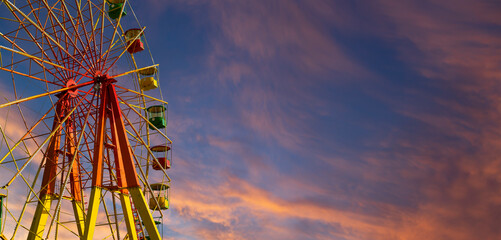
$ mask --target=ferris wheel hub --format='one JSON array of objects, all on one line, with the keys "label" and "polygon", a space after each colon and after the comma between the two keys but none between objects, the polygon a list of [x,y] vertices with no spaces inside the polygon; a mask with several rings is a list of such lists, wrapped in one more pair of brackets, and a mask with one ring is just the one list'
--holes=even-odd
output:
[{"label": "ferris wheel hub", "polygon": [[107,74],[101,74],[100,70],[99,72],[98,70],[94,75],[93,81],[96,83],[112,82],[116,82],[116,80],[112,78]]},{"label": "ferris wheel hub", "polygon": [[94,91],[99,91],[101,88],[102,84],[111,83],[116,82],[116,80],[112,78],[107,74],[102,75],[100,71],[97,71],[94,75],[93,81],[94,83],[94,87],[93,85]]},{"label": "ferris wheel hub", "polygon": [[[76,97],[78,94],[78,90],[76,89],[71,89],[66,92],[72,97]],[[66,88],[68,88],[76,85],[76,81],[75,83],[74,79],[69,79],[66,83]]]}]

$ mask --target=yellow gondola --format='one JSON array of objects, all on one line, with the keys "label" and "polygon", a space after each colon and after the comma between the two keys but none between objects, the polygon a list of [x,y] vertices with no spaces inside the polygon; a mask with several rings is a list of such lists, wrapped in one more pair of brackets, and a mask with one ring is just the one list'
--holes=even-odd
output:
[{"label": "yellow gondola", "polygon": [[140,86],[143,91],[147,91],[149,90],[158,88],[158,84],[156,79],[152,76],[157,73],[157,69],[155,66],[151,66],[153,67],[146,68],[137,72],[141,75],[144,76],[140,81]]},{"label": "yellow gondola", "polygon": [[169,192],[170,186],[166,184],[162,183],[154,183],[156,184],[151,184],[150,186],[153,192],[152,191],[152,196],[150,197],[149,206],[151,210],[165,210],[169,208]]}]

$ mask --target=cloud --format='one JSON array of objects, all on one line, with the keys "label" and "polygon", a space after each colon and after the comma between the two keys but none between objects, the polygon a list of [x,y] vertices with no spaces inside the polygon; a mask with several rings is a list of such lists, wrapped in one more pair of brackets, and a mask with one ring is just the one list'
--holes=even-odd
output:
[{"label": "cloud", "polygon": [[[293,1],[277,3],[213,1],[209,7],[211,23],[217,30],[210,40],[212,51],[208,57],[209,71],[214,74],[219,81],[217,92],[226,91],[223,96],[230,97],[233,104],[231,111],[238,112],[240,120],[245,127],[262,134],[263,138],[276,140],[289,149],[298,149],[304,139],[311,138],[308,121],[320,113],[325,113],[330,107],[322,96],[312,95],[310,90],[321,84],[335,85],[368,77],[372,74],[342,50],[342,46],[329,32],[330,25],[319,23],[318,19],[313,17],[318,9],[311,9]],[[215,113],[220,115],[222,110]],[[311,110],[315,114],[308,114]]]},{"label": "cloud", "polygon": [[[290,226],[283,226],[283,221],[300,220],[306,220],[327,223],[331,229],[338,228],[353,232],[352,240],[357,238],[355,236],[364,236],[385,234],[386,229],[379,225],[379,219],[357,214],[339,209],[320,206],[316,202],[306,201],[295,201],[285,200],[275,196],[271,193],[250,184],[246,181],[233,176],[228,176],[226,184],[211,188],[212,194],[198,194],[197,198],[190,189],[177,190],[173,204],[177,207],[175,211],[179,211],[180,216],[203,224],[212,224],[216,226],[212,231],[206,228],[202,228],[200,235],[208,238],[233,239],[245,239],[250,237],[247,229],[239,229],[240,224],[253,224],[246,221],[258,220],[254,229],[256,236],[265,236],[273,231],[273,238],[279,238],[290,235]],[[299,232],[292,231],[293,235]],[[325,239],[329,235],[323,235]]]},{"label": "cloud", "polygon": [[[328,34],[328,25],[317,22],[311,15],[318,13],[311,9],[303,8],[303,4],[292,1],[277,3],[254,2],[250,1],[240,2],[215,1],[212,5],[212,18],[219,27],[223,36],[231,45],[218,45],[222,43],[213,41],[219,58],[226,59],[231,56],[240,57],[239,52],[248,56],[251,61],[263,61],[267,64],[271,63],[274,67],[285,63],[311,74],[329,71],[347,72],[362,75],[366,71],[345,53],[332,35]],[[275,79],[279,81],[286,79]]]}]

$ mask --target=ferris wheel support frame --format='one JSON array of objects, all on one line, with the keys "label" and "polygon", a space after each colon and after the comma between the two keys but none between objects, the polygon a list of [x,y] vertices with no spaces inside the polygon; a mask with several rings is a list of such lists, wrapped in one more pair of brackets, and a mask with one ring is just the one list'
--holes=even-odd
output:
[{"label": "ferris wheel support frame", "polygon": [[131,239],[137,239],[137,233],[135,227],[135,220],[132,213],[131,198],[151,239],[160,239],[160,235],[141,189],[135,166],[132,150],[127,137],[127,133],[119,104],[119,97],[117,96],[114,83],[115,79],[101,76],[94,79],[95,84],[100,84],[100,95],[98,121],[94,149],[94,156],[91,192],[87,214],[84,220],[83,203],[80,186],[77,184],[80,180],[78,168],[78,156],[71,117],[72,111],[68,111],[69,107],[67,98],[71,95],[67,92],[61,93],[62,97],[57,105],[53,125],[53,135],[50,140],[46,155],[46,164],[44,168],[42,186],[35,215],[28,236],[29,240],[43,238],[43,235],[51,206],[51,201],[58,198],[55,192],[55,179],[57,175],[58,153],[61,140],[62,125],[65,123],[67,137],[65,142],[68,153],[72,158],[69,175],[70,181],[72,203],[79,234],[84,239],[93,239],[102,190],[107,188],[103,183],[103,165],[104,139],[106,135],[106,124],[108,120],[110,130],[117,176],[116,182],[118,189],[109,189],[113,191],[118,190],[128,234]]},{"label": "ferris wheel support frame", "polygon": [[160,234],[154,222],[153,218],[143,194],[135,167],[134,159],[128,139],[114,84],[116,80],[104,76],[95,80],[101,84],[101,97],[98,122],[95,140],[94,151],[93,173],[92,186],[87,215],[85,221],[85,230],[83,238],[89,240],[93,238],[99,207],[100,198],[102,190],[105,186],[103,184],[103,162],[104,140],[106,124],[106,120],[108,120],[112,131],[112,144],[114,147],[115,161],[117,172],[117,183],[120,193],[122,207],[124,212],[127,229],[130,237],[137,238],[134,227],[135,221],[132,215],[132,207],[129,198],[129,192],[133,203],[137,209],[150,238],[155,240],[160,239]]}]

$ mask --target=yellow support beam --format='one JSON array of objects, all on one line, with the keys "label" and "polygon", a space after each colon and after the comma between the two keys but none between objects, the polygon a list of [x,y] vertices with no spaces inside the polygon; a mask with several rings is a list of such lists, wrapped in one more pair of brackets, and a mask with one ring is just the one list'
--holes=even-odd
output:
[{"label": "yellow support beam", "polygon": [[133,200],[134,204],[134,205],[138,211],[141,218],[146,229],[151,240],[160,240],[161,238],[160,234],[157,228],[142,191],[139,187],[133,187],[128,189]]},{"label": "yellow support beam", "polygon": [[44,239],[43,235],[45,227],[48,218],[50,207],[51,209],[52,196],[48,194],[46,194],[39,200],[34,216],[30,230],[27,240],[31,240]]},{"label": "yellow support beam", "polygon": [[83,236],[85,231],[84,232],[85,227],[84,210],[83,202],[81,201],[72,200],[72,205],[76,222],[78,230],[79,236]]},{"label": "yellow support beam", "polygon": [[82,240],[92,240],[94,234],[97,217],[98,212],[99,208],[100,198],[102,190],[101,187],[96,186],[92,188],[91,193],[89,200],[89,205],[85,221],[85,229],[84,234]]},{"label": "yellow support beam", "polygon": [[125,219],[125,223],[127,228],[129,239],[136,240],[137,240],[137,234],[135,226],[135,221],[132,212],[132,208],[130,198],[128,194],[120,193],[120,199]]}]

